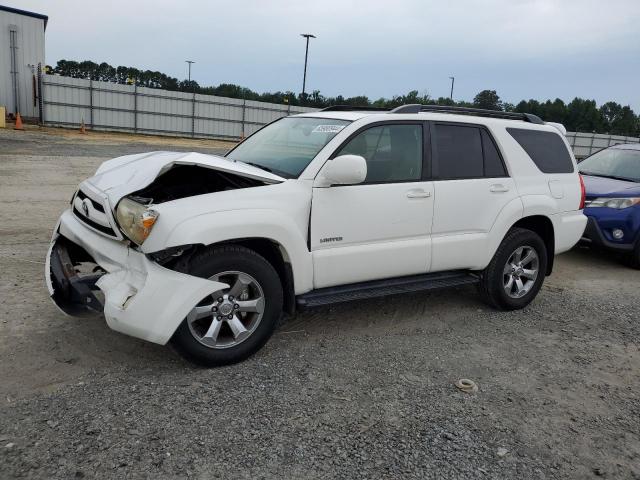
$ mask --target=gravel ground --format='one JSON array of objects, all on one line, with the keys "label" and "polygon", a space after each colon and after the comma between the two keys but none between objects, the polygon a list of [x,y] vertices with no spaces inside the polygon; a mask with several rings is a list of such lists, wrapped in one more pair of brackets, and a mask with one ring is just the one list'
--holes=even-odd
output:
[{"label": "gravel ground", "polygon": [[[287,321],[259,354],[239,365],[210,370],[191,367],[169,349],[110,332],[101,316],[80,319],[64,317],[48,299],[43,280],[43,260],[54,223],[80,180],[91,174],[106,157],[148,150],[171,149],[222,152],[230,146],[219,142],[155,139],[117,135],[80,134],[53,131],[0,132],[0,464],[0,478],[492,478],[640,478],[640,325],[640,272],[626,268],[614,257],[580,249],[561,256],[536,301],[522,312],[498,313],[481,304],[473,287],[365,301],[307,311]],[[476,394],[461,393],[453,384],[460,378],[472,378],[480,388]]]}]

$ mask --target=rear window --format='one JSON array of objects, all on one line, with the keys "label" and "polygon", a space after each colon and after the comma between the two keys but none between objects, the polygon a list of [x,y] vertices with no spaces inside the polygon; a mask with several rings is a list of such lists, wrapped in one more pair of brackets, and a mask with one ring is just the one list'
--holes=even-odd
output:
[{"label": "rear window", "polygon": [[552,132],[540,131],[527,129],[507,128],[508,133],[516,140],[543,173],[570,173],[574,172],[574,167],[568,150],[560,135]]}]

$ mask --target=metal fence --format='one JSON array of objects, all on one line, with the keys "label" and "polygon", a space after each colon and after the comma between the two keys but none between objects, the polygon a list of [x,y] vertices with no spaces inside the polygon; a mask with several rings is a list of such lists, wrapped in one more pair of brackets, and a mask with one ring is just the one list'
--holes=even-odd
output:
[{"label": "metal fence", "polygon": [[[96,130],[116,131],[201,138],[213,138],[237,140],[254,132],[262,126],[285,115],[316,111],[312,108],[269,103],[231,98],[170,91],[50,75],[39,74],[40,120],[44,125],[78,127],[83,121],[87,127]],[[567,132],[566,136],[577,158],[583,158],[603,148],[620,143],[640,143],[640,138],[588,133]]]},{"label": "metal fence", "polygon": [[571,132],[567,132],[566,137],[573,150],[574,154],[577,158],[583,158],[604,148],[614,145],[624,143],[640,143],[640,138],[602,134],[587,133]]},{"label": "metal fence", "polygon": [[249,135],[264,125],[285,115],[314,111],[317,109],[247,100],[156,89],[51,75],[40,74],[40,120],[45,125],[56,126],[79,127],[83,121],[88,129],[110,131],[123,131],[150,134],[236,140]]}]

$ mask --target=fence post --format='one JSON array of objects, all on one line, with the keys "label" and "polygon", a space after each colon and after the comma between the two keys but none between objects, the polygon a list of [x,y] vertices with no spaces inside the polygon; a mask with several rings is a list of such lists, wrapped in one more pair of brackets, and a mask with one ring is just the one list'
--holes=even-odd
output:
[{"label": "fence post", "polygon": [[42,67],[41,63],[38,63],[37,72],[37,76],[38,98],[39,122],[40,125],[44,125],[44,120],[43,99],[42,76]]},{"label": "fence post", "polygon": [[134,133],[137,133],[138,130],[137,125],[137,96],[138,98],[137,91],[137,84],[138,83],[134,84],[134,111],[133,109],[134,115]]},{"label": "fence post", "polygon": [[592,133],[591,138],[591,140],[589,150],[589,154],[590,156],[593,152],[593,145],[595,138],[595,133]]},{"label": "fence post", "polygon": [[89,90],[89,101],[90,115],[89,124],[91,129],[93,130],[93,81],[94,80],[90,79]]},{"label": "fence post", "polygon": [[191,132],[191,136],[194,137],[195,135],[195,103],[196,105],[195,96],[196,94],[194,90],[192,98],[192,119]]},{"label": "fence post", "polygon": [[246,100],[247,99],[243,98],[242,115],[241,134],[241,139],[242,141],[245,137],[245,131],[246,105]]}]

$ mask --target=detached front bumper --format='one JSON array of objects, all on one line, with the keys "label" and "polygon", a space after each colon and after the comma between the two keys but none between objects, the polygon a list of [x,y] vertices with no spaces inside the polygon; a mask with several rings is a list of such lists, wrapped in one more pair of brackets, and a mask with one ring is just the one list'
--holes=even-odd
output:
[{"label": "detached front bumper", "polygon": [[[169,270],[148,259],[144,254],[129,247],[125,242],[107,238],[87,228],[68,209],[62,215],[56,228],[47,256],[45,268],[45,278],[49,292],[54,302],[65,313],[71,315],[81,315],[89,309],[96,311],[103,310],[108,326],[119,332],[159,344],[166,344],[177,328],[194,306],[207,296],[229,286],[220,282],[216,282]],[[82,251],[107,273],[97,275],[78,276],[69,253],[69,249]],[[104,293],[104,305],[93,292],[97,288]]]}]

